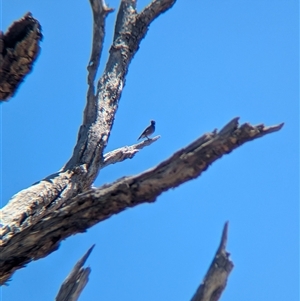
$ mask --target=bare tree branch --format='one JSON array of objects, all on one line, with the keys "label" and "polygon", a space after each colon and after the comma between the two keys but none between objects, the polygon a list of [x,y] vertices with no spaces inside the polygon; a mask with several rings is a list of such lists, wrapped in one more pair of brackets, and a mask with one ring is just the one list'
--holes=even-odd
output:
[{"label": "bare tree branch", "polygon": [[[238,118],[235,118],[224,127],[219,133],[215,131],[204,135],[183,149],[177,152],[171,157],[154,168],[136,176],[121,179],[112,184],[106,185],[98,189],[92,189],[81,194],[74,198],[67,199],[58,206],[50,204],[47,208],[43,218],[36,218],[35,214],[21,221],[10,220],[2,229],[2,239],[0,265],[0,275],[1,283],[5,282],[15,270],[22,267],[33,259],[37,259],[45,256],[57,249],[60,241],[73,234],[84,231],[95,224],[130,207],[147,202],[154,202],[161,193],[197,177],[215,161],[244,143],[281,129],[283,124],[266,128],[262,125],[252,126],[248,123],[238,126]],[[7,212],[7,216],[13,215],[15,211]]]},{"label": "bare tree branch", "polygon": [[37,58],[40,51],[40,47],[39,44],[42,38],[41,27],[38,21],[34,18],[33,18],[31,13],[27,13],[23,18],[13,23],[5,34],[0,31],[0,101],[7,100],[15,94],[19,86],[27,74],[31,72],[33,65]]},{"label": "bare tree branch", "polygon": [[101,168],[102,169],[107,166],[111,164],[113,164],[129,159],[133,158],[135,154],[139,152],[139,150],[147,146],[149,146],[160,138],[160,136],[155,136],[155,137],[145,140],[139,143],[135,144],[131,146],[126,146],[115,150],[108,153],[104,155],[104,159]]},{"label": "bare tree branch", "polygon": [[[136,13],[136,0],[122,0],[119,9],[116,22],[113,43],[110,49],[110,54],[103,74],[98,83],[94,108],[95,115],[87,114],[92,118],[84,120],[86,121],[80,128],[77,142],[72,157],[66,165],[63,170],[69,170],[79,165],[86,169],[86,173],[83,180],[83,190],[88,189],[91,185],[98,174],[100,166],[103,160],[103,151],[107,144],[114,118],[125,83],[125,77],[128,71],[129,64],[137,51],[140,43],[146,34],[150,23],[158,16],[173,5],[174,0],[162,1],[154,1],[155,5],[155,10],[145,10],[142,15]],[[147,20],[146,24],[143,20]]]},{"label": "bare tree branch", "polygon": [[226,250],[227,239],[228,233],[228,221],[224,227],[221,240],[220,245],[213,260],[207,273],[203,281],[197,290],[191,301],[216,301],[220,298],[222,293],[226,286],[228,278],[230,273],[233,268],[233,263],[229,259],[229,254]]},{"label": "bare tree branch", "polygon": [[88,267],[89,268],[83,268],[83,266],[93,249],[95,245],[93,245],[86,253],[76,264],[62,285],[60,289],[56,298],[56,301],[77,301],[82,291],[86,285],[88,281],[88,277],[91,271],[92,270]]},{"label": "bare tree branch", "polygon": [[[74,149],[72,157],[60,171],[51,175],[16,194],[0,212],[0,226],[3,226],[0,235],[0,249],[4,247],[6,239],[10,240],[16,233],[21,233],[26,227],[30,227],[42,219],[45,215],[61,206],[64,202],[89,189],[94,181],[103,163],[103,151],[107,144],[114,118],[125,82],[125,78],[129,65],[148,29],[148,25],[158,16],[173,5],[174,1],[155,1],[155,11],[144,12],[143,18],[148,21],[144,24],[135,10],[136,1],[122,0],[120,6],[116,23],[114,39],[104,73],[98,82],[96,96],[93,101],[93,83],[97,66],[99,62],[101,50],[93,49],[91,56],[88,80],[89,87],[87,105],[85,110],[83,123],[79,130],[77,143]],[[102,0],[90,0],[94,16],[94,22],[102,27],[106,16],[110,11]],[[94,23],[93,45],[102,46],[104,33],[103,29],[94,29],[98,25]],[[11,267],[13,271],[32,259],[12,256],[16,259]],[[53,243],[58,238],[54,238],[50,245],[45,244],[43,248],[38,251],[38,257],[45,256],[45,250],[56,249]],[[10,268],[3,271],[0,283],[5,283],[12,271],[7,273]],[[0,262],[5,266],[5,258],[1,257]],[[19,235],[24,239],[28,242],[28,236]],[[95,16],[98,12],[99,16]]]},{"label": "bare tree branch", "polygon": [[[87,105],[84,116],[84,121],[79,130],[78,139],[72,158],[60,171],[51,175],[16,194],[0,212],[2,220],[1,224],[22,224],[29,218],[41,219],[46,213],[50,205],[52,209],[63,202],[90,188],[96,177],[103,162],[103,151],[107,144],[114,118],[125,82],[125,76],[132,58],[138,49],[141,39],[145,36],[147,29],[143,24],[134,22],[139,15],[135,13],[135,1],[124,0],[121,3],[116,24],[114,40],[103,76],[99,79],[94,105],[91,105],[92,99],[93,82],[100,53],[93,49],[89,66],[89,88]],[[91,3],[94,14],[100,13],[99,17],[94,17],[94,22],[98,22],[101,27],[109,10],[102,0],[93,0]],[[93,45],[102,45],[104,32],[100,30],[95,30]],[[171,6],[175,1],[163,1],[164,7],[155,11],[156,16],[166,10],[167,3]],[[12,231],[19,231],[13,227]],[[93,106],[94,113],[90,112]]]},{"label": "bare tree branch", "polygon": [[[108,141],[125,82],[125,78],[131,61],[145,36],[152,21],[175,4],[175,0],[154,0],[139,14],[136,10],[136,0],[122,0],[119,8],[115,26],[113,42],[105,69],[95,88],[95,80],[100,61],[105,33],[105,19],[112,9],[108,8],[104,0],[90,0],[93,16],[93,37],[91,57],[88,66],[88,84],[87,101],[83,116],[83,121],[78,133],[78,139],[71,158],[61,170],[15,195],[0,212],[0,284],[4,284],[15,271],[32,261],[46,256],[58,248],[61,241],[71,235],[81,232],[113,215],[140,204],[155,201],[160,194],[168,190],[197,177],[219,158],[245,143],[281,129],[283,124],[271,127],[262,125],[253,126],[247,123],[239,126],[237,118],[233,119],[219,132],[207,133],[157,166],[138,175],[120,179],[113,183],[94,189],[90,188],[100,170],[108,165],[131,158],[141,149],[152,144],[159,136],[141,142],[128,147],[123,147],[103,155]],[[39,23],[29,13],[22,22],[25,29],[21,35],[11,37],[17,42],[11,46],[0,33],[0,97],[6,99],[12,95],[24,77],[30,70],[39,50],[39,42],[41,36]],[[219,299],[233,266],[226,251],[228,223],[224,228],[220,246],[206,276],[191,301],[207,300],[214,301]],[[92,250],[93,246],[75,266],[61,287],[56,300],[77,300],[88,280],[91,269],[82,267]],[[14,57],[18,59],[16,65],[22,72],[15,82],[9,82],[9,75],[11,71]],[[24,48],[29,54],[29,61],[24,61]]]},{"label": "bare tree branch", "polygon": [[108,14],[114,10],[107,7],[104,0],[90,0],[90,2],[93,14],[93,33],[92,48],[90,60],[87,68],[88,70],[88,85],[89,85],[87,97],[87,103],[85,108],[83,121],[83,125],[88,124],[89,120],[95,119],[95,113],[96,115],[95,106],[96,101],[94,93],[95,93],[94,83],[97,71],[100,63],[100,59],[103,48],[103,44],[105,35],[105,20]]},{"label": "bare tree branch", "polygon": [[163,13],[170,8],[175,4],[176,0],[171,1],[169,0],[154,0],[139,14],[138,19],[139,21],[143,23],[148,27],[154,19],[158,17],[161,13]]}]

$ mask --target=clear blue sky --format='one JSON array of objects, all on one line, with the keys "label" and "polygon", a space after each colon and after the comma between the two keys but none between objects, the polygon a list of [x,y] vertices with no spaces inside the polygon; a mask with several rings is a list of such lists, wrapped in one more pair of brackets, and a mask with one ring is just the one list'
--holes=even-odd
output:
[{"label": "clear blue sky", "polygon": [[[15,273],[9,286],[1,288],[2,301],[30,300],[53,300],[61,284],[76,262],[93,243],[97,244],[86,264],[92,268],[90,280],[81,297],[80,301],[101,300],[189,300],[202,280],[218,246],[224,221],[230,221],[228,249],[235,265],[222,300],[297,301],[299,292],[299,70],[299,9],[297,0],[267,0],[259,1],[217,0],[181,1],[153,23],[131,65],[108,146],[107,151],[126,145],[132,145],[151,118],[156,120],[159,140],[132,159],[103,169],[95,183],[96,186],[113,181],[122,176],[136,174],[157,164],[204,133],[219,128],[236,116],[241,116],[241,122],[271,125],[286,122],[281,131],[244,145],[215,163],[200,177],[160,196],[156,203],[142,205],[119,214],[81,234],[69,238],[62,243],[59,250]],[[15,193],[61,168],[71,155],[81,121],[87,88],[86,69],[90,54],[92,19],[88,0],[80,1],[4,1],[1,13],[1,28],[5,31],[11,23],[29,11],[40,21],[43,31],[42,51],[32,73],[26,79],[13,99],[1,105],[1,201],[3,207]],[[107,18],[107,33],[102,60],[101,71],[104,66],[112,36],[116,11]],[[118,8],[118,1],[111,0],[108,5]],[[142,8],[148,1],[140,1],[138,7]]]}]

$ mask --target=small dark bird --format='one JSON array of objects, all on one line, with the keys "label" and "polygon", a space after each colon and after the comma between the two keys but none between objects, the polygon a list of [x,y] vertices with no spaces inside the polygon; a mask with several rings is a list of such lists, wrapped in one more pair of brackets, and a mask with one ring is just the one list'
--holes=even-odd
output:
[{"label": "small dark bird", "polygon": [[149,137],[148,136],[153,134],[155,130],[155,122],[156,121],[152,120],[151,121],[150,127],[149,125],[143,132],[138,139],[138,140],[142,138],[146,138],[145,137],[149,140]]}]

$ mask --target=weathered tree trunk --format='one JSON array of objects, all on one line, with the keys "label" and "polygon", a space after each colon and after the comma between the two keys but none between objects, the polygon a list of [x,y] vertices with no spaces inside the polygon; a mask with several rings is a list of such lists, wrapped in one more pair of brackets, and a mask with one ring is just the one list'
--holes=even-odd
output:
[{"label": "weathered tree trunk", "polygon": [[[238,118],[234,118],[221,130],[205,134],[157,166],[136,176],[126,177],[99,188],[91,187],[100,170],[110,164],[116,163],[132,157],[142,148],[150,145],[157,140],[159,136],[149,139],[128,147],[121,148],[106,154],[103,153],[109,138],[130,63],[138,49],[141,41],[145,36],[152,21],[175,4],[175,0],[155,0],[139,13],[136,10],[136,0],[123,0],[120,5],[115,26],[115,31],[109,57],[104,71],[95,88],[95,77],[99,65],[103,42],[106,16],[112,11],[102,0],[90,0],[94,19],[92,52],[88,67],[88,85],[87,102],[78,135],[78,139],[71,158],[60,171],[47,177],[30,187],[17,193],[1,211],[1,232],[0,283],[4,284],[16,270],[32,261],[46,256],[58,248],[61,241],[71,235],[82,232],[99,222],[130,207],[147,202],[154,202],[160,194],[185,182],[197,177],[215,161],[245,143],[280,129],[282,124],[270,127],[262,125],[238,124]],[[216,272],[209,271],[203,285],[198,290],[192,300],[217,300],[225,287],[228,276],[233,266],[225,249],[227,237],[227,223],[212,267]],[[76,272],[82,272],[81,268],[90,252],[75,266]],[[83,281],[87,281],[88,270]]]}]

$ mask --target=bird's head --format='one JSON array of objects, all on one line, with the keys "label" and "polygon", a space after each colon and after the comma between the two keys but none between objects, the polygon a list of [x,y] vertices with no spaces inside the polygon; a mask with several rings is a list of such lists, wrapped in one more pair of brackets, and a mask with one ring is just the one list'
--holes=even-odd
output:
[{"label": "bird's head", "polygon": [[149,121],[152,123],[150,124],[154,126],[155,125],[155,121],[153,120]]}]

